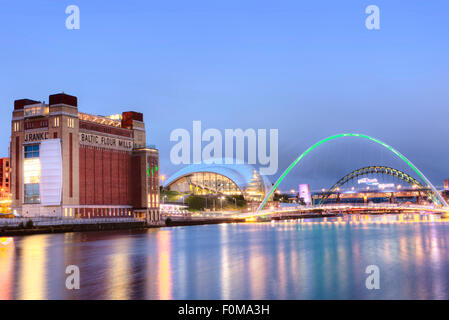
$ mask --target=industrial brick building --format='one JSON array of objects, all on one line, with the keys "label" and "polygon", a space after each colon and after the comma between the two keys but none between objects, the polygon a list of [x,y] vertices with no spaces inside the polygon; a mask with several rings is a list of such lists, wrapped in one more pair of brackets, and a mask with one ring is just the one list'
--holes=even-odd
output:
[{"label": "industrial brick building", "polygon": [[143,114],[132,111],[110,116],[99,116],[78,112],[77,97],[62,93],[50,95],[48,104],[28,99],[15,100],[14,105],[10,150],[12,208],[13,212],[25,217],[57,217],[70,219],[79,218],[83,219],[94,218],[127,217],[145,218],[149,223],[158,224],[160,220],[159,207],[158,149],[146,147],[146,135]]},{"label": "industrial brick building", "polygon": [[0,158],[0,189],[1,193],[0,198],[4,197],[3,196],[3,193],[9,193],[10,191],[10,164],[9,166],[10,159],[8,158]]},{"label": "industrial brick building", "polygon": [[0,158],[0,214],[11,214],[11,204],[10,183],[10,158]]}]

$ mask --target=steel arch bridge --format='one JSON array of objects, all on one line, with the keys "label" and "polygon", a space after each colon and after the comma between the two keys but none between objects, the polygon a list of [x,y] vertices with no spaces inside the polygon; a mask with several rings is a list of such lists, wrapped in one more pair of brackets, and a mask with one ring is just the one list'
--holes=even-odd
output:
[{"label": "steel arch bridge", "polygon": [[436,201],[435,197],[429,188],[428,188],[411,176],[406,173],[396,169],[390,167],[384,166],[368,166],[353,171],[343,177],[336,182],[323,196],[320,200],[319,205],[322,205],[325,200],[333,193],[335,192],[341,187],[350,181],[359,177],[371,174],[383,174],[392,176],[396,177],[409,184],[413,186],[419,187],[421,189],[426,189],[426,193]]}]

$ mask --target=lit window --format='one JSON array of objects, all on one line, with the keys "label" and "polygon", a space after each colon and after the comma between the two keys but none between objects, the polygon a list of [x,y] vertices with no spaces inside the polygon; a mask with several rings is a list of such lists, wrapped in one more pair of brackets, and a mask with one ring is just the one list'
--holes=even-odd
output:
[{"label": "lit window", "polygon": [[59,117],[55,117],[54,120],[54,127],[59,127],[60,123],[60,118]]},{"label": "lit window", "polygon": [[20,131],[20,123],[19,121],[15,121],[14,123],[13,121],[13,131],[16,132]]},{"label": "lit window", "polygon": [[40,104],[39,106],[27,108],[25,110],[25,116],[30,116],[37,115],[41,114],[42,110]]},{"label": "lit window", "polygon": [[75,126],[75,119],[71,118],[69,118],[67,119],[68,127],[70,128],[74,128]]},{"label": "lit window", "polygon": [[24,183],[27,184],[39,183],[40,181],[40,173],[41,167],[39,158],[32,158],[28,159],[24,159]]}]

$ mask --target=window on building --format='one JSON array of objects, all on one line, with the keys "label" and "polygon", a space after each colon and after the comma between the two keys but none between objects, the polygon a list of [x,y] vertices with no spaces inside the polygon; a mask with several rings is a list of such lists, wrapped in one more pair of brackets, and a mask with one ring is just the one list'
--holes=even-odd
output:
[{"label": "window on building", "polygon": [[33,107],[25,108],[25,112],[24,114],[25,116],[29,116],[40,115],[42,113],[42,109],[40,105],[39,106]]},{"label": "window on building", "polygon": [[13,124],[13,131],[16,132],[20,131],[20,122],[18,121],[14,121]]},{"label": "window on building", "polygon": [[26,145],[24,149],[25,154],[25,158],[38,158],[39,156],[39,144],[34,144],[36,145]]},{"label": "window on building", "polygon": [[54,124],[53,122],[54,127],[59,127],[60,125],[60,119],[59,117],[55,117],[54,120]]},{"label": "window on building", "polygon": [[24,187],[24,203],[29,204],[39,203],[40,202],[39,183],[35,183],[31,184],[25,184]]},{"label": "window on building", "polygon": [[74,128],[75,126],[75,119],[71,118],[69,118],[67,119],[68,127],[70,128]]}]

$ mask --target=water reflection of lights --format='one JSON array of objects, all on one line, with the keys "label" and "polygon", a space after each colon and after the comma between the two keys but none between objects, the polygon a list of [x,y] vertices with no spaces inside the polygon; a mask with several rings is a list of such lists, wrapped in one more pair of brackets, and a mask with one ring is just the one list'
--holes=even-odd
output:
[{"label": "water reflection of lights", "polygon": [[14,273],[14,262],[15,250],[9,250],[9,248],[12,248],[14,243],[12,238],[0,238],[0,296],[0,300],[8,300],[13,298],[12,296]]},{"label": "water reflection of lights", "polygon": [[14,239],[12,238],[0,238],[0,249],[4,248],[8,248],[9,247],[13,244],[14,244]]},{"label": "water reflection of lights", "polygon": [[46,299],[47,289],[46,285],[47,273],[46,264],[47,266],[47,245],[48,245],[47,241],[49,236],[45,235],[24,237],[22,241],[22,247],[20,259],[20,265],[23,267],[20,269],[19,282],[20,282],[19,287],[18,298],[26,300],[37,300]]},{"label": "water reflection of lights", "polygon": [[130,256],[127,252],[132,246],[131,240],[128,238],[118,242],[114,247],[115,252],[110,256],[108,263],[108,282],[109,286],[108,295],[108,299],[114,300],[118,300],[129,299],[131,292],[130,283],[131,275]]},{"label": "water reflection of lights", "polygon": [[[222,299],[227,300],[231,299],[230,290],[231,275],[230,270],[231,266],[230,265],[229,248],[226,244],[221,247],[221,284],[222,288],[221,293]],[[220,237],[222,243],[228,243],[229,239],[229,229],[228,224],[222,224],[220,227]]]},{"label": "water reflection of lights", "polygon": [[170,258],[171,252],[171,234],[169,230],[165,230],[159,232],[157,236],[157,243],[159,259],[158,262],[158,293],[159,299],[165,300],[172,299],[172,282],[171,271],[172,271]]},{"label": "water reflection of lights", "polygon": [[0,240],[0,248],[4,247],[8,247],[12,245],[13,243],[13,238],[11,237],[1,237]]},{"label": "water reflection of lights", "polygon": [[266,262],[267,262],[263,253],[258,251],[264,251],[260,246],[257,250],[251,250],[249,253],[249,268],[248,272],[251,276],[251,281],[249,287],[251,299],[264,299],[265,288],[266,280],[265,282],[266,276]]},{"label": "water reflection of lights", "polygon": [[284,221],[285,223],[305,225],[344,225],[348,224],[353,225],[366,225],[373,224],[377,225],[396,224],[419,223],[449,223],[449,219],[443,219],[440,215],[426,214],[396,214],[394,215],[378,215],[374,216],[366,215],[356,215],[332,218],[313,218],[309,219],[287,220]]}]

